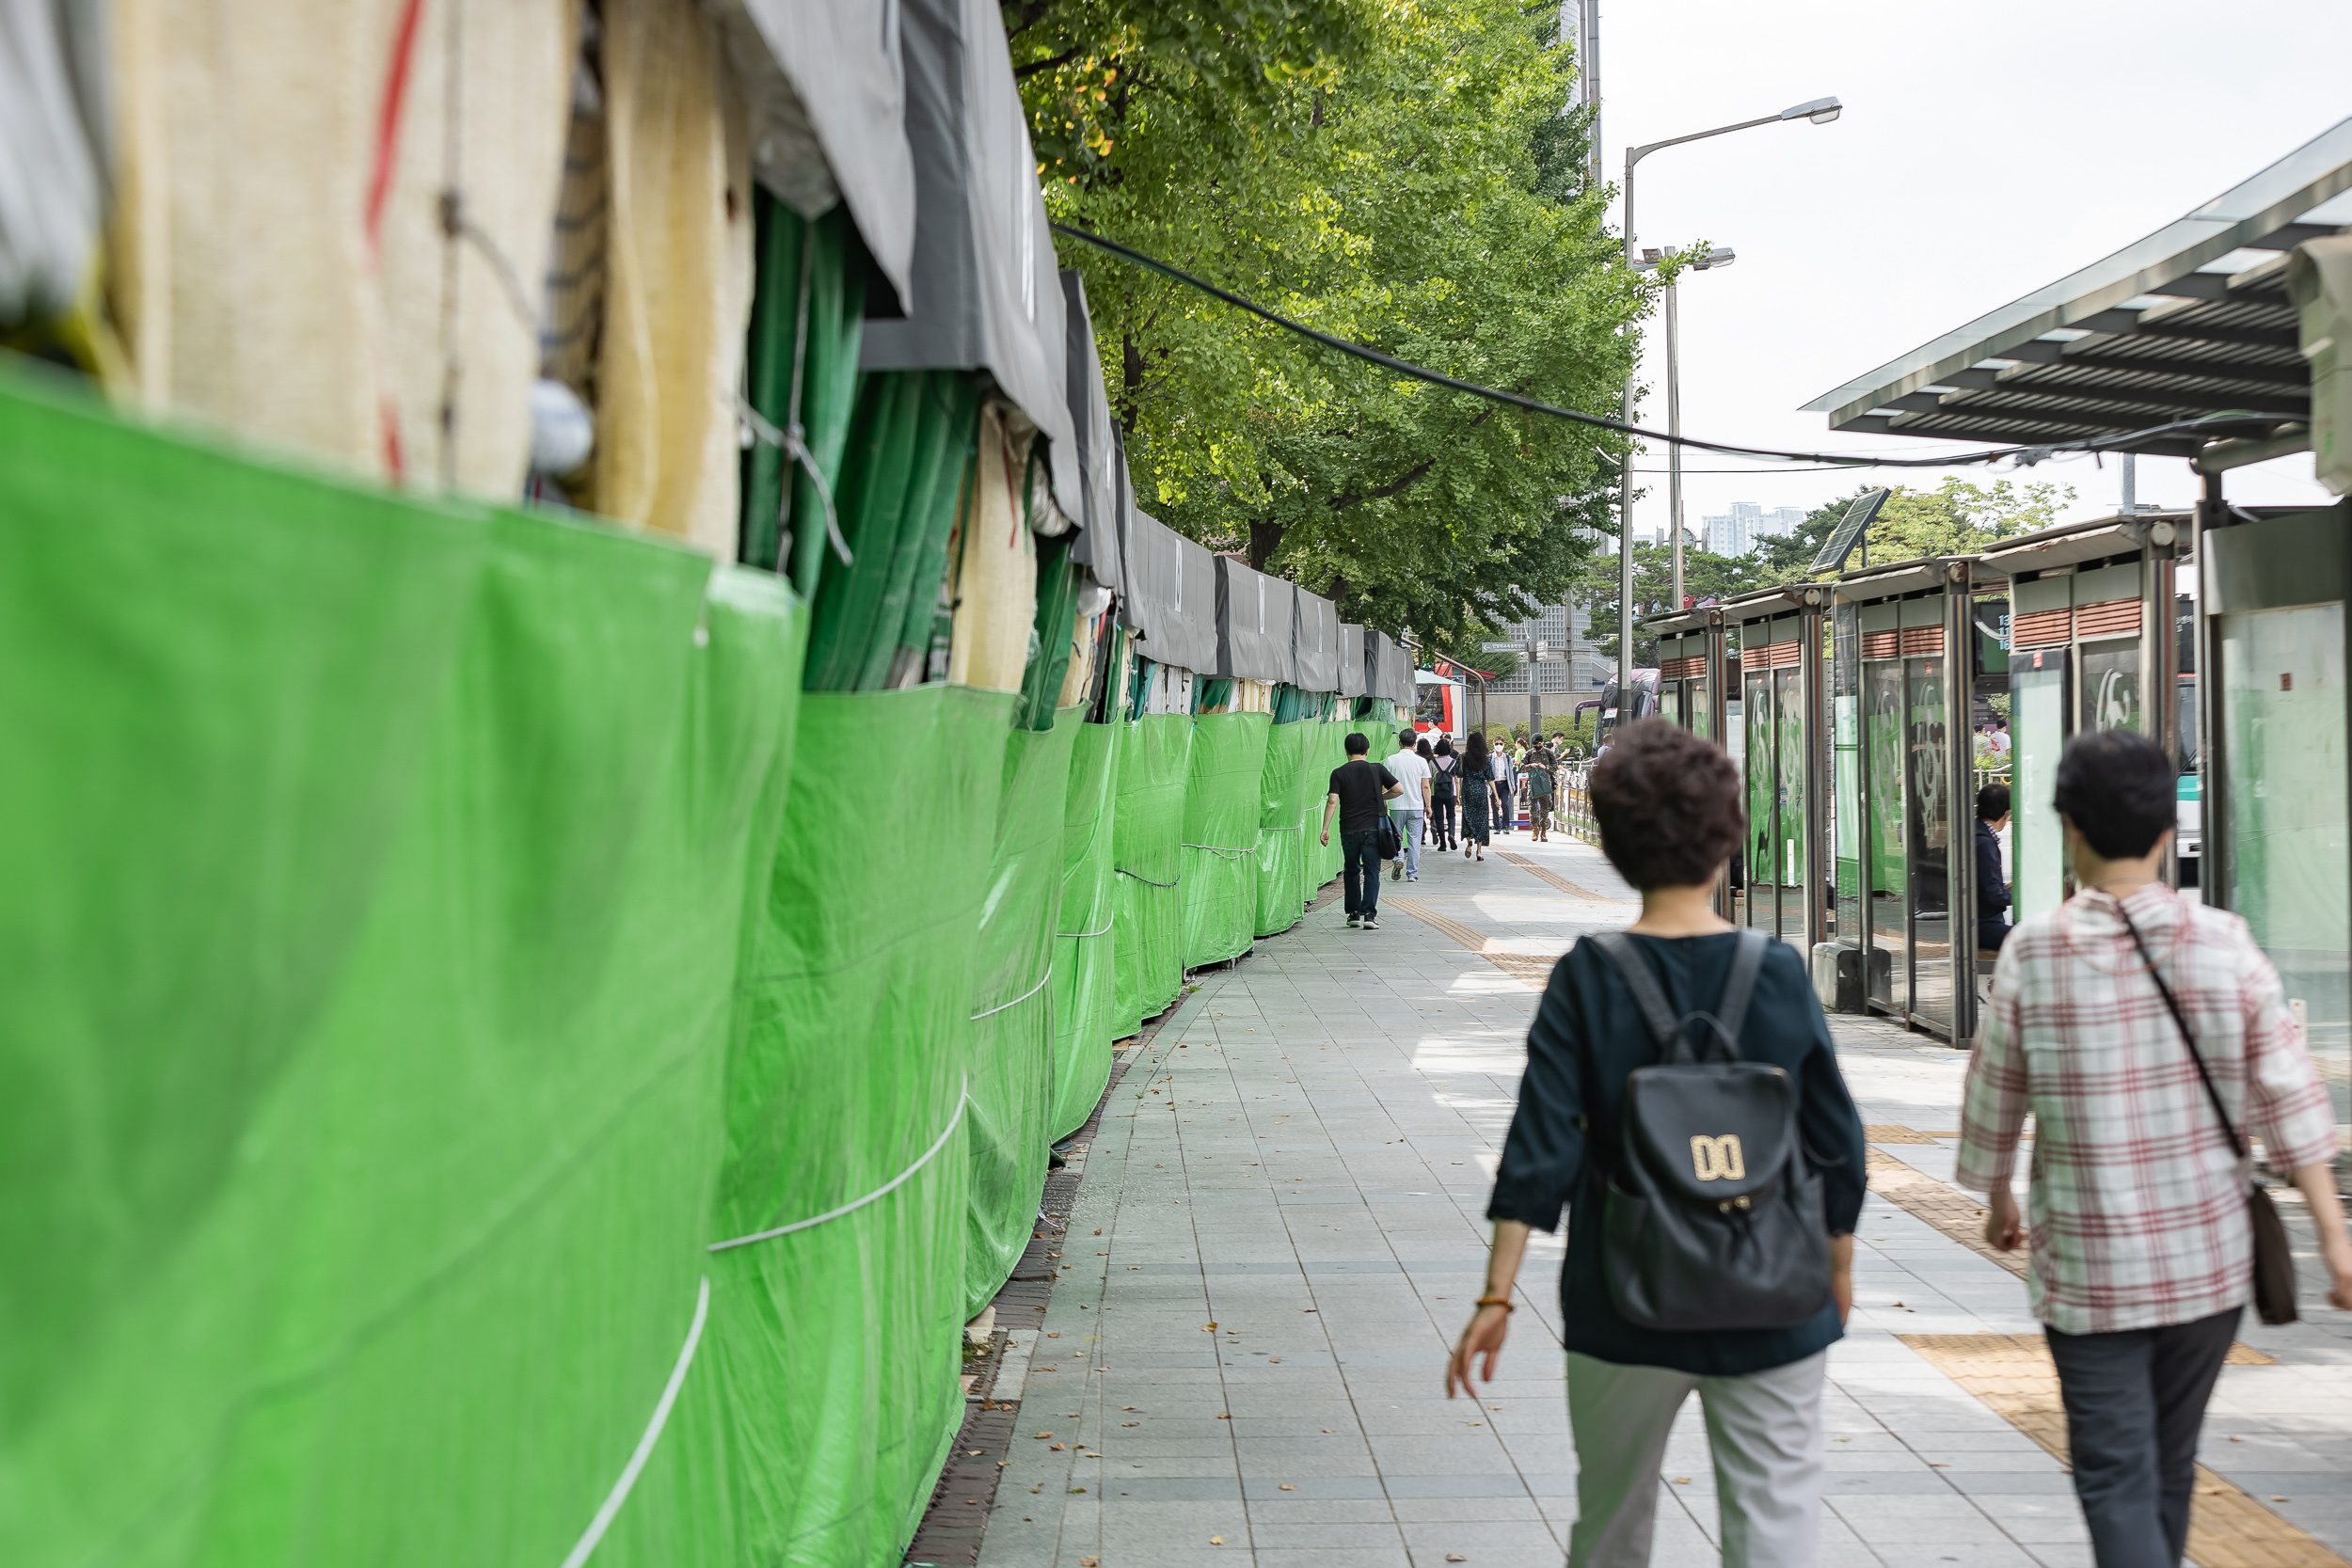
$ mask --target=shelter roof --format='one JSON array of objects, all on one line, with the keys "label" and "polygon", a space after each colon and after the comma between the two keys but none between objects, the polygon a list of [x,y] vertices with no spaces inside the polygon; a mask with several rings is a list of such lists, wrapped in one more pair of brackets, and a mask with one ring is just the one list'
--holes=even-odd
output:
[{"label": "shelter roof", "polygon": [[1827,590],[1820,586],[1801,583],[1757,590],[1724,600],[1719,608],[1727,622],[1743,623],[1815,607],[1827,602]]},{"label": "shelter roof", "polygon": [[[1832,430],[2026,445],[2109,436],[2220,412],[2243,411],[2287,422],[2309,421],[2309,372],[2299,353],[2295,312],[2284,291],[2284,254],[2305,240],[2336,233],[2352,221],[2352,119],[2347,119],[2225,193],[2122,249],[1975,319],[1804,405],[1828,414]],[[2145,438],[2122,451],[2192,456],[2203,436],[2181,432]]]},{"label": "shelter roof", "polygon": [[1979,558],[1973,556],[1935,556],[1858,568],[1841,575],[1836,580],[1836,597],[1847,602],[1865,602],[1898,597],[1924,590],[1945,587],[1953,580],[1950,569],[1955,563],[1977,567]]},{"label": "shelter roof", "polygon": [[2189,513],[2176,512],[2112,515],[2062,525],[2006,540],[1983,553],[1981,570],[2014,578],[2085,562],[2137,552],[2147,545],[2153,531],[2159,544],[2186,535]]},{"label": "shelter roof", "polygon": [[1637,629],[1659,635],[1682,635],[1705,629],[1722,615],[1721,607],[1709,605],[1684,610],[1660,612],[1637,621]]}]

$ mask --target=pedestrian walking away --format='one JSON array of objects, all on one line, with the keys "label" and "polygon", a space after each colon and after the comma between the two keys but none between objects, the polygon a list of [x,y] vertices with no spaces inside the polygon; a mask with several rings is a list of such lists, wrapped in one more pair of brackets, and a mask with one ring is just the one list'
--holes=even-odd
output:
[{"label": "pedestrian walking away", "polygon": [[1399,732],[1397,752],[1386,761],[1387,769],[1402,789],[1391,809],[1397,821],[1402,849],[1391,868],[1391,878],[1417,881],[1419,878],[1421,842],[1429,801],[1431,775],[1428,760],[1421,754],[1424,746],[1414,730],[1406,729]]},{"label": "pedestrian walking away", "polygon": [[1457,786],[1461,761],[1454,752],[1451,737],[1441,735],[1436,743],[1431,758],[1432,775],[1432,846],[1442,852],[1458,847]]},{"label": "pedestrian walking away", "polygon": [[1484,860],[1484,848],[1490,843],[1490,825],[1493,803],[1490,758],[1482,731],[1470,732],[1461,761],[1461,840],[1465,859]]},{"label": "pedestrian walking away", "polygon": [[1555,785],[1551,761],[1547,752],[1539,750],[1531,755],[1525,773],[1532,835],[1536,842],[1547,842],[1549,818],[1553,808]]},{"label": "pedestrian walking away", "polygon": [[1350,733],[1343,743],[1348,760],[1330,774],[1320,843],[1329,845],[1335,811],[1339,819],[1343,855],[1344,906],[1348,927],[1375,930],[1380,874],[1379,832],[1385,813],[1384,802],[1404,793],[1394,775],[1388,768],[1369,761],[1370,740],[1360,733]]},{"label": "pedestrian walking away", "polygon": [[1431,781],[1430,811],[1424,815],[1422,826],[1422,841],[1426,843],[1430,841],[1434,812],[1435,753],[1431,743],[1426,736],[1421,736],[1415,742],[1415,752],[1430,770]]},{"label": "pedestrian walking away", "polygon": [[[1579,1509],[1569,1542],[1569,1568],[1638,1568],[1650,1559],[1662,1456],[1677,1411],[1693,1391],[1701,1399],[1715,1469],[1722,1560],[1728,1568],[1814,1568],[1825,1467],[1822,1408],[1826,1357],[1851,1307],[1852,1232],[1864,1199],[1864,1133],[1804,964],[1793,948],[1737,929],[1712,912],[1712,891],[1742,829],[1739,769],[1718,747],[1660,720],[1627,725],[1591,777],[1592,809],[1608,860],[1642,893],[1642,916],[1627,932],[1584,939],[1554,966],[1527,1040],[1527,1065],[1488,1208],[1494,1234],[1485,1291],[1446,1368],[1449,1399],[1494,1378],[1530,1229],[1569,1226],[1560,1285]],[[1723,1135],[1657,1136],[1659,1107],[1735,1103],[1687,1090],[1695,1073],[1708,1085],[1740,1085],[1736,1110],[1698,1113]],[[1777,1122],[1753,1116],[1758,1093],[1779,1109]],[[1736,1261],[1710,1271],[1689,1266],[1700,1255]],[[1707,1327],[1658,1326],[1672,1318]]]},{"label": "pedestrian walking away", "polygon": [[[2290,1173],[2316,1233],[2333,1307],[2352,1310],[2352,1253],[2335,1188],[2336,1117],[2277,974],[2240,916],[2185,900],[2161,879],[2161,863],[2176,820],[2177,768],[2163,747],[2133,731],[2111,729],[2075,737],[2058,759],[2054,796],[2078,892],[2062,905],[2020,921],[2002,945],[1979,1040],[1967,1073],[1955,1184],[1988,1196],[1985,1242],[2005,1252],[2029,1242],[2028,1303],[2044,1326],[2067,1416],[2073,1479],[2098,1568],[2156,1568],[2183,1560],[2203,1413],[2249,1292],[2274,1322],[2293,1313],[2291,1269],[2267,1196],[2249,1184],[2248,1139],[2259,1137],[2270,1168]],[[2026,1216],[2012,1193],[2021,1128],[2029,1114],[2036,1125]]]}]

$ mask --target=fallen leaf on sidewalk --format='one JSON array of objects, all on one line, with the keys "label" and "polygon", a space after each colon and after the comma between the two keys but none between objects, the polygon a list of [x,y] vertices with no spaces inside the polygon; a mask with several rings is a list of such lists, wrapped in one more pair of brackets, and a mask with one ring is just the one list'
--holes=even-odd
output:
[{"label": "fallen leaf on sidewalk", "polygon": [[1214,1545],[1220,1545],[1224,1544],[1224,1538],[1220,1535],[1213,1535],[1210,1539],[1210,1544]]},{"label": "fallen leaf on sidewalk", "polygon": [[1469,1560],[1464,1554],[1454,1553],[1450,1553],[1446,1555],[1445,1560],[1449,1562],[1465,1562]]},{"label": "fallen leaf on sidewalk", "polygon": [[1295,1491],[1297,1489],[1295,1485],[1291,1483],[1280,1483],[1279,1489],[1286,1491]]},{"label": "fallen leaf on sidewalk", "polygon": [[1692,1478],[1685,1476],[1672,1478],[1676,1484],[1689,1484]]}]

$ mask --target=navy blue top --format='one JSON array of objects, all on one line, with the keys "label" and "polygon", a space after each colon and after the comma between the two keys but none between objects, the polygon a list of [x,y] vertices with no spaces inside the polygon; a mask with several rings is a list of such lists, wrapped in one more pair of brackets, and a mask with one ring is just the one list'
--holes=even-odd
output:
[{"label": "navy blue top", "polygon": [[[1597,1148],[1612,1160],[1621,1146],[1621,1116],[1629,1074],[1658,1060],[1658,1052],[1621,975],[1595,943],[1581,942],[1555,965],[1529,1036],[1527,1068],[1487,1214],[1555,1231],[1565,1205],[1571,1221],[1561,1285],[1565,1349],[1609,1362],[1667,1368],[1699,1375],[1737,1375],[1786,1365],[1820,1352],[1843,1335],[1834,1302],[1804,1323],[1787,1328],[1705,1332],[1653,1330],[1626,1322],[1610,1301],[1603,1272],[1600,1162],[1588,1156]],[[1839,1070],[1821,1009],[1795,949],[1774,942],[1767,953],[1740,1040],[1743,1058],[1779,1065],[1798,1082],[1805,1158],[1823,1180],[1826,1220],[1832,1235],[1854,1230],[1865,1193],[1866,1164],[1863,1128]],[[1738,938],[1728,933],[1677,939],[1633,936],[1677,1014],[1713,1009]]]},{"label": "navy blue top", "polygon": [[1975,844],[1979,916],[1979,924],[2000,924],[2010,903],[2010,895],[2004,882],[1998,836],[1988,823],[1979,819],[1975,825]]}]

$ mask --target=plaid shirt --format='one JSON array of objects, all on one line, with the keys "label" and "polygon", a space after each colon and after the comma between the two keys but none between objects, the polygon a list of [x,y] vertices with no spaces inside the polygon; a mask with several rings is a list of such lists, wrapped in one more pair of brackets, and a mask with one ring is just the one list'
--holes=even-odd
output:
[{"label": "plaid shirt", "polygon": [[[2249,1291],[2252,1242],[2239,1164],[2167,1007],[2107,894],[2088,891],[2019,925],[2002,949],[1979,1044],[1968,1070],[1956,1185],[1983,1194],[2010,1186],[2024,1117],[2035,1117],[2028,1206],[2031,1308],[2042,1322],[2065,1334],[2109,1332],[2191,1322],[2242,1305]],[[2282,995],[2280,979],[2238,916],[2186,902],[2169,888],[2136,890],[2124,905],[2186,1017],[2230,1116],[2281,1172],[2333,1160],[2338,1149],[2333,1110]]]}]

